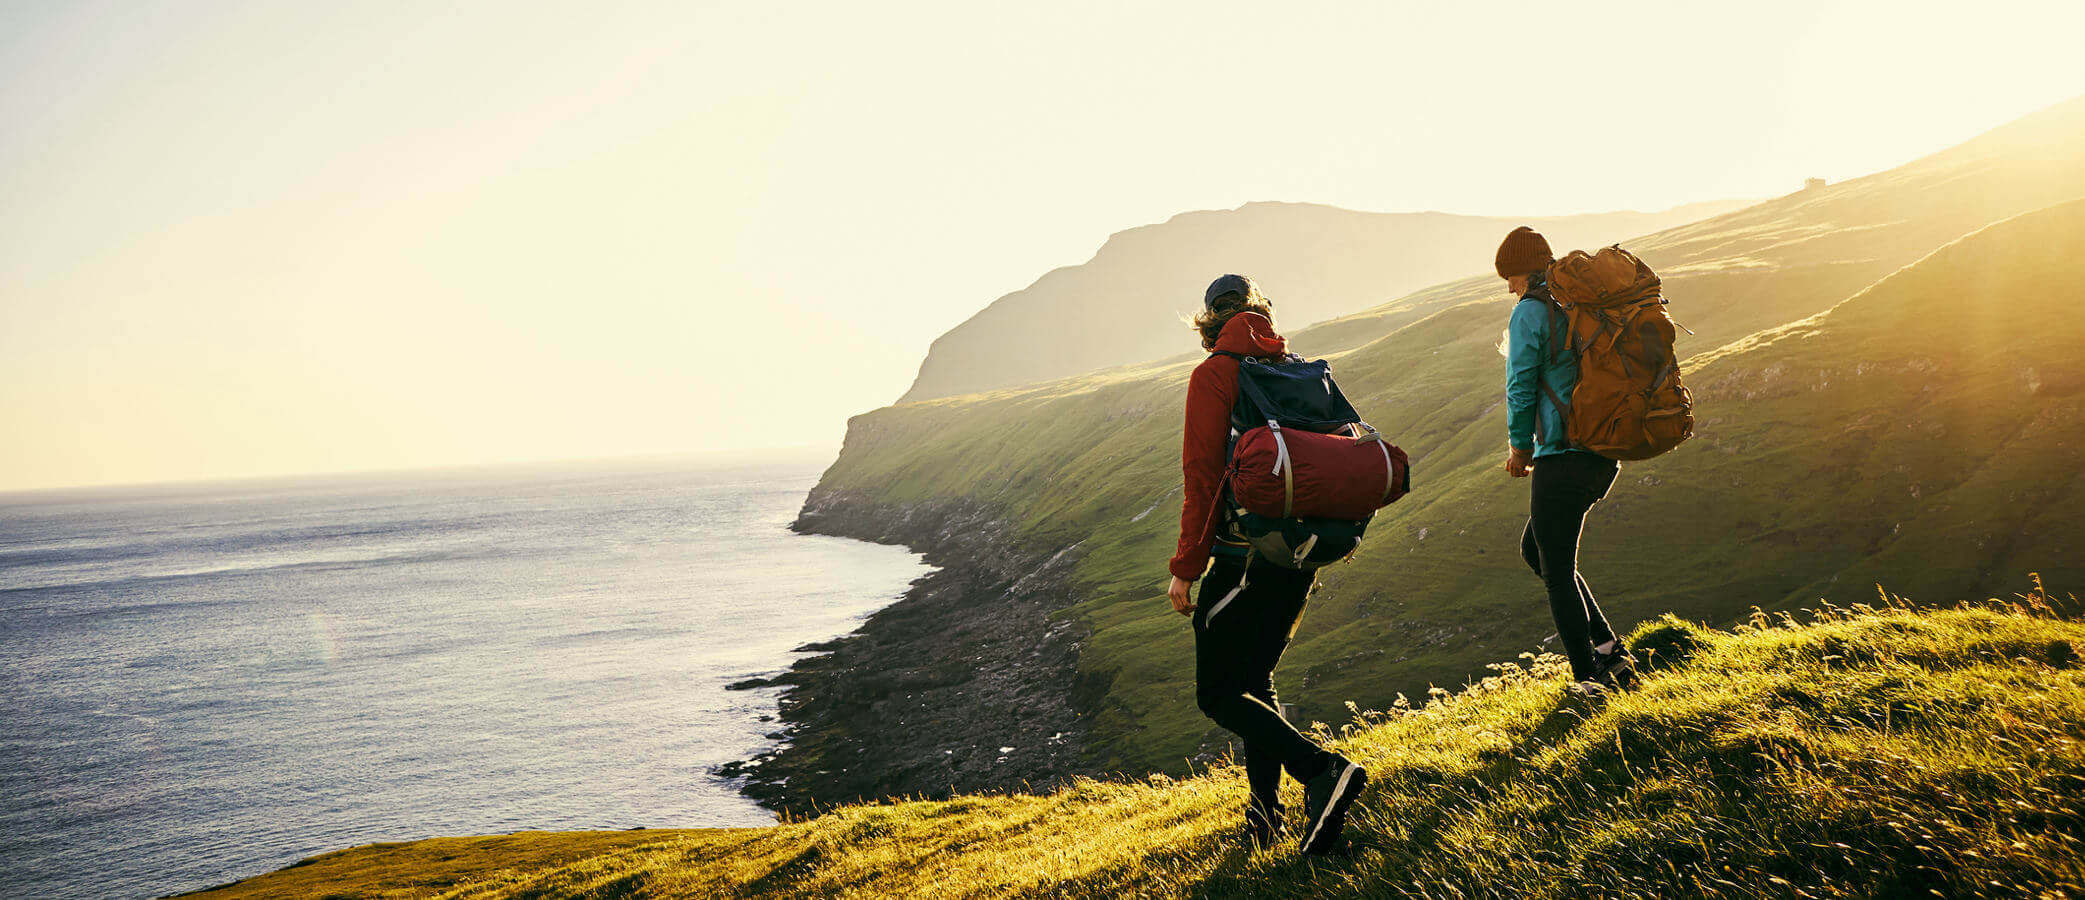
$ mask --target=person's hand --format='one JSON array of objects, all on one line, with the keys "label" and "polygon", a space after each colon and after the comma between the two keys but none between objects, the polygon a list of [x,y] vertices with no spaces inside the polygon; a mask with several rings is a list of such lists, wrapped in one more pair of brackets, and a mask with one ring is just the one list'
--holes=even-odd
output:
[{"label": "person's hand", "polygon": [[1191,582],[1174,575],[1169,585],[1168,594],[1173,610],[1183,615],[1191,615],[1196,609],[1196,605],[1191,598]]},{"label": "person's hand", "polygon": [[1511,477],[1518,478],[1527,477],[1530,473],[1530,468],[1532,464],[1532,451],[1518,448],[1510,448],[1509,455],[1505,463],[1505,470]]}]

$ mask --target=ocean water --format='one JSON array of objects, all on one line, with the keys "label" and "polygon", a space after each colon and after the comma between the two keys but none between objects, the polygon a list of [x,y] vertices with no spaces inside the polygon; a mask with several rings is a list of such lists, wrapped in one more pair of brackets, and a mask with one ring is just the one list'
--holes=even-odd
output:
[{"label": "ocean water", "polygon": [[795,646],[845,633],[928,570],[905,549],[786,531],[818,471],[811,463],[716,469],[686,462],[471,470],[450,473],[0,495],[0,897],[143,897],[195,889],[278,868],[314,853],[375,841],[541,829],[767,825],[773,818],[711,772],[714,766],[770,747],[777,690],[724,691],[729,682],[786,668]]}]

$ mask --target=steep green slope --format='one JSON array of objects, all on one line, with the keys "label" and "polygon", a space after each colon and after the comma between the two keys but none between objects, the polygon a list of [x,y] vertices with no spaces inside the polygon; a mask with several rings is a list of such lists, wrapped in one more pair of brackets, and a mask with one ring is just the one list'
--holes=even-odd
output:
[{"label": "steep green slope", "polygon": [[[1309,323],[1363,309],[1416,288],[1483,268],[1497,237],[1523,220],[1438,213],[1373,213],[1315,204],[1260,202],[1229,210],[1198,210],[1111,236],[1090,261],[1049,271],[1027,288],[1002,297],[935,340],[903,402],[1034,383],[1172,355],[1179,347],[1172,338],[1180,316],[1198,309],[1201,288],[1222,271],[1252,273],[1294,323]],[[1606,242],[1650,233],[1739,208],[1752,201],[1713,201],[1653,213],[1613,212],[1526,220],[1568,242]]]},{"label": "steep green slope", "polygon": [[1338,744],[1375,773],[1350,822],[1347,854],[1307,860],[1288,844],[1253,853],[1234,840],[1245,789],[1238,768],[1224,763],[1184,780],[1084,781],[1058,792],[853,806],[768,829],[657,833],[642,846],[590,847],[574,861],[515,858],[497,846],[514,838],[451,839],[349,850],[202,896],[378,896],[401,880],[400,862],[417,859],[416,883],[454,885],[443,897],[1023,896],[1482,897],[2057,897],[2084,893],[2085,673],[2078,665],[2085,624],[2053,617],[2044,595],[2019,602],[1931,612],[1892,608],[1831,610],[1808,624],[1765,619],[1721,633],[1667,618],[1631,636],[1658,661],[1640,689],[1596,705],[1569,699],[1556,656],[1505,666],[1466,693],[1417,710],[1360,711]]},{"label": "steep green slope", "polygon": [[[2011,220],[1962,239],[1820,316],[1749,338],[1688,363],[1701,414],[1700,438],[1664,459],[1627,467],[1613,497],[1599,509],[1584,553],[1589,577],[1612,614],[1626,621],[1668,610],[1724,621],[1750,607],[1862,596],[1885,566],[1911,596],[2001,589],[2028,564],[2073,576],[2080,568],[2077,462],[2085,437],[2076,395],[2085,330],[2065,273],[2085,252],[2085,209],[2074,202]],[[1190,634],[1160,599],[1177,509],[1177,420],[1185,368],[1126,372],[980,397],[900,406],[856,418],[845,450],[813,496],[845,494],[892,507],[956,495],[1000,509],[1019,524],[1018,540],[1045,553],[1076,546],[1080,603],[1062,612],[1092,629],[1080,659],[1092,729],[1088,749],[1099,766],[1170,769],[1223,743],[1190,702]],[[1515,553],[1527,489],[1496,472],[1503,431],[1497,342],[1506,304],[1465,303],[1417,320],[1334,361],[1347,394],[1414,455],[1416,493],[1379,517],[1361,557],[1326,574],[1284,668],[1289,699],[1320,718],[1342,697],[1377,706],[1433,683],[1456,684],[1487,661],[1535,645],[1551,632],[1534,583]]]}]

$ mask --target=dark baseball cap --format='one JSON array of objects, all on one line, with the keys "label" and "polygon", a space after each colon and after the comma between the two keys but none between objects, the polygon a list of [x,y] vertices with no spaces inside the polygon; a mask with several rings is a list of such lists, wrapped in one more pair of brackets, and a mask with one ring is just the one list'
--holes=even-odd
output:
[{"label": "dark baseball cap", "polygon": [[1251,279],[1245,276],[1234,274],[1225,274],[1214,280],[1206,289],[1204,303],[1206,308],[1212,308],[1215,301],[1224,294],[1236,293],[1245,297],[1251,297],[1257,295],[1257,287]]}]

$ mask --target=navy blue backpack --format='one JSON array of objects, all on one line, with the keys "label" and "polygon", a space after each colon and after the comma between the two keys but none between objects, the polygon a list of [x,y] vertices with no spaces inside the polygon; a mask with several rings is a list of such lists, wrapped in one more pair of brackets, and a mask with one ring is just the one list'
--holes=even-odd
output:
[{"label": "navy blue backpack", "polygon": [[[1307,361],[1293,354],[1278,358],[1250,357],[1218,351],[1239,360],[1237,399],[1231,412],[1231,452],[1242,434],[1259,427],[1308,431],[1322,434],[1349,431],[1358,437],[1367,426],[1330,376],[1330,364],[1322,360]],[[1349,558],[1356,550],[1370,520],[1357,520],[1304,517],[1279,518],[1255,514],[1236,502],[1227,485],[1222,500],[1232,531],[1247,542],[1251,554],[1287,568],[1314,569]]]}]

